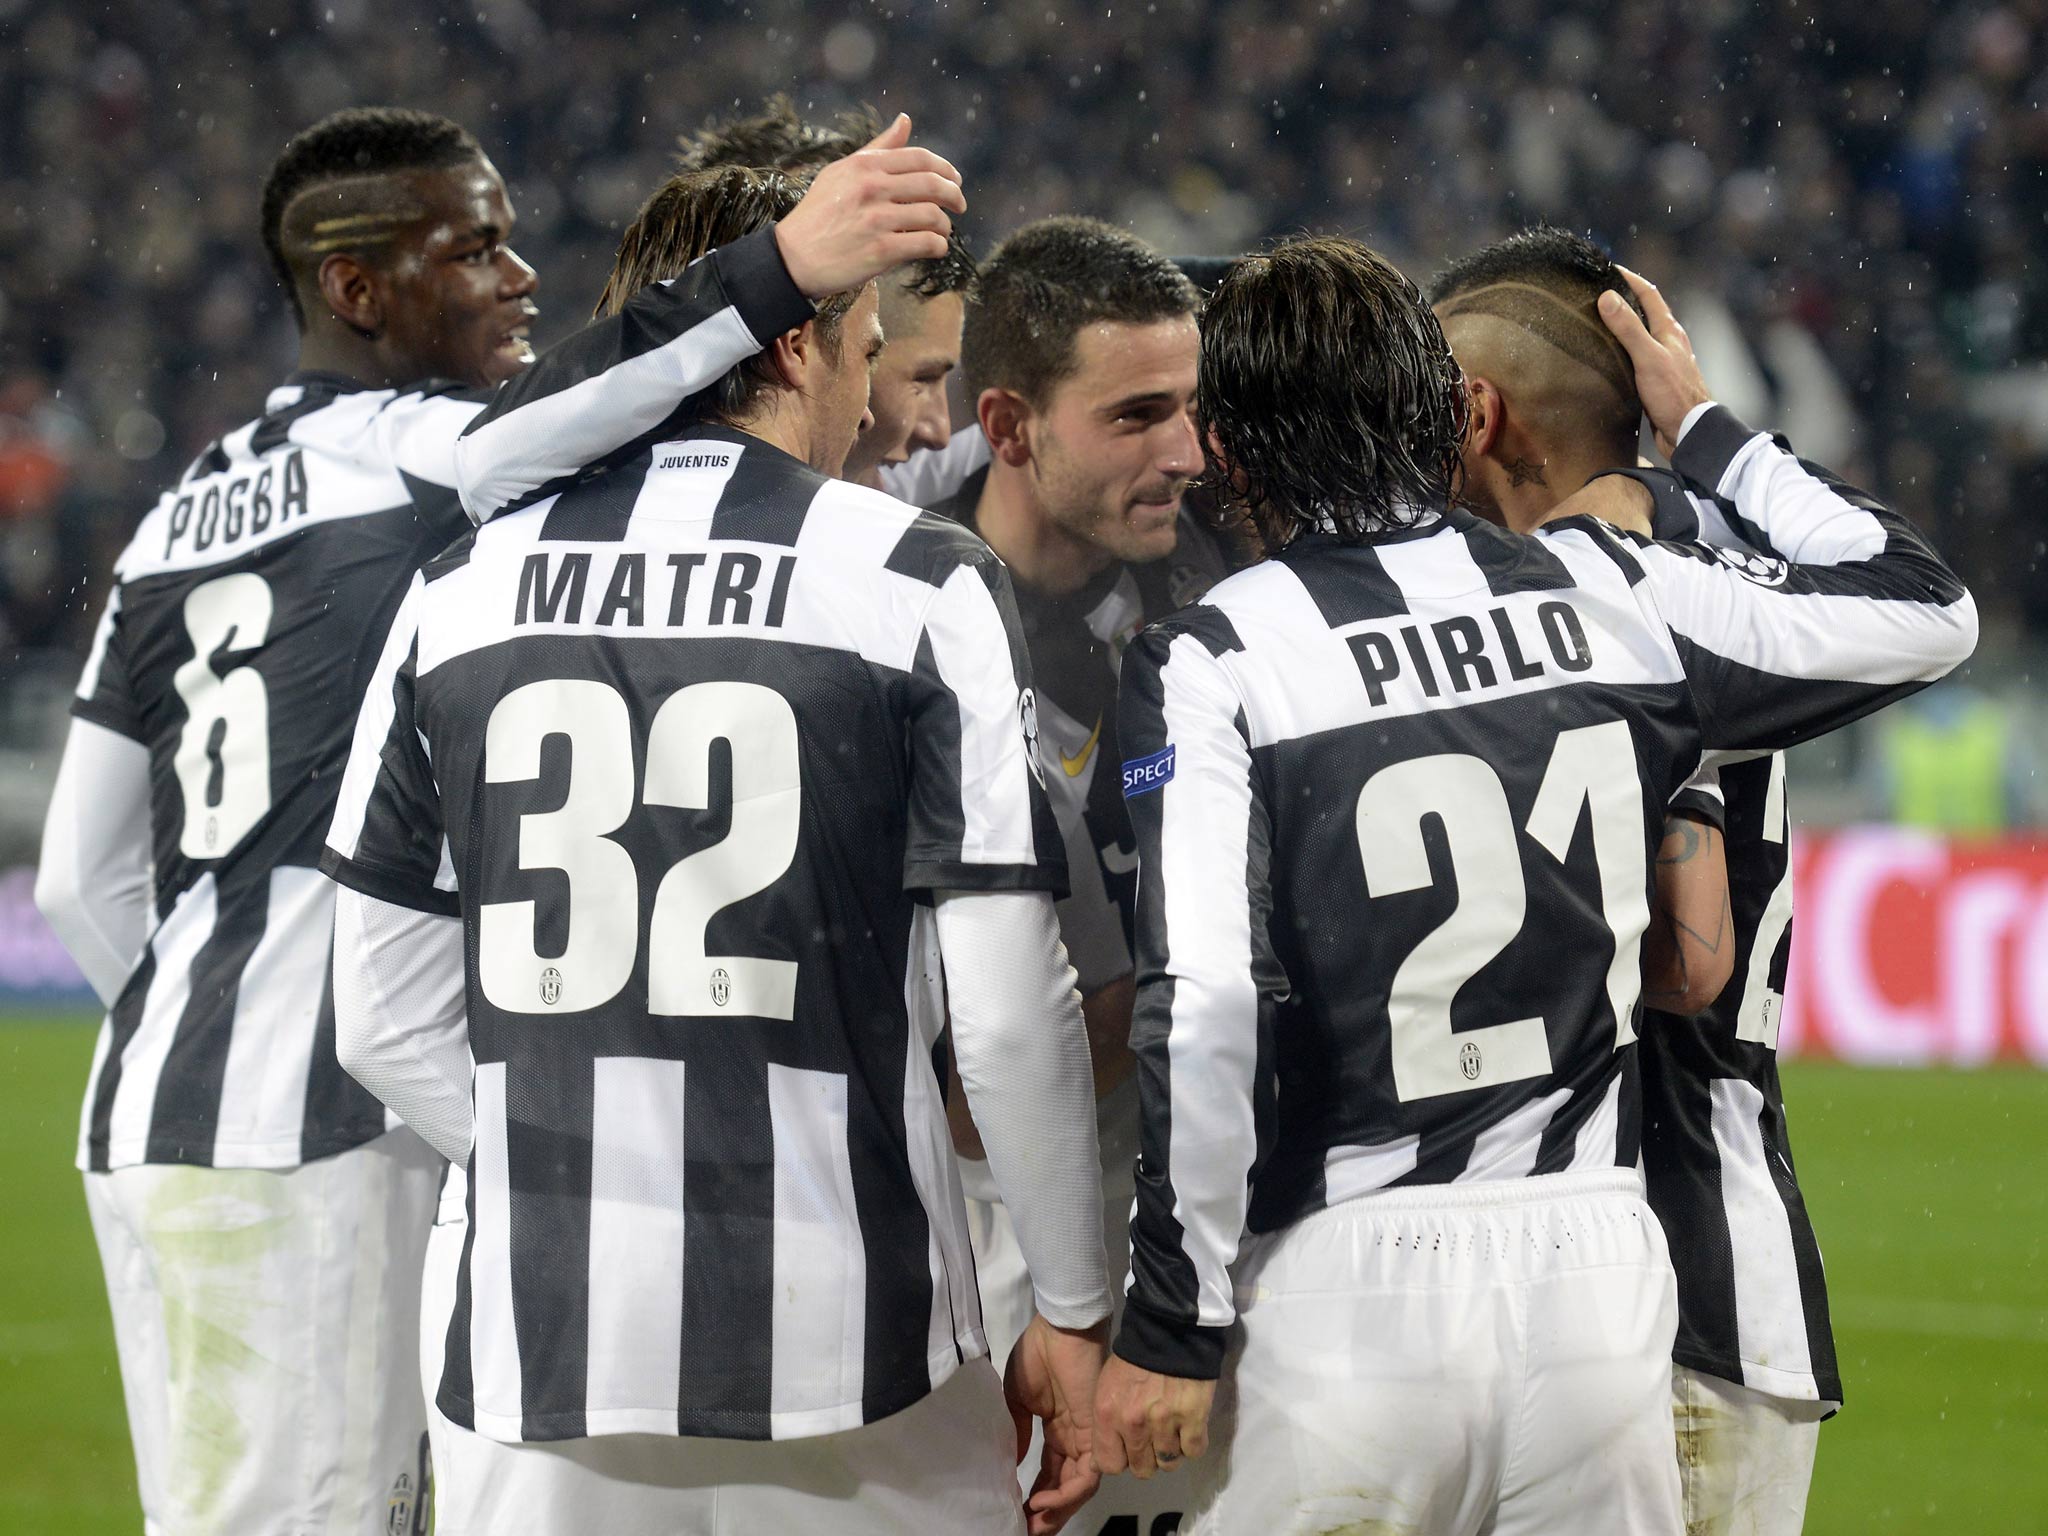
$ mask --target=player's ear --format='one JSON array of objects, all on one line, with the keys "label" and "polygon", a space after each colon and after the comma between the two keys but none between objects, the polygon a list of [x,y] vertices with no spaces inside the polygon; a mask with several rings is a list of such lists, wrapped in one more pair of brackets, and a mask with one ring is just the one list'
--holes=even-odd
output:
[{"label": "player's ear", "polygon": [[374,338],[382,335],[385,319],[382,297],[372,271],[355,255],[337,251],[323,260],[316,276],[321,296],[330,311],[352,329],[364,336]]},{"label": "player's ear", "polygon": [[995,456],[1012,467],[1020,467],[1029,461],[1031,454],[1027,427],[1032,413],[1028,402],[1011,390],[993,386],[984,390],[976,402],[977,418]]},{"label": "player's ear", "polygon": [[1505,428],[1504,400],[1497,388],[1489,379],[1468,373],[1465,380],[1469,401],[1466,446],[1473,454],[1483,456],[1489,454],[1500,444]]},{"label": "player's ear", "polygon": [[784,387],[799,391],[804,390],[807,380],[807,372],[817,355],[820,345],[814,322],[808,322],[776,337],[764,353]]}]

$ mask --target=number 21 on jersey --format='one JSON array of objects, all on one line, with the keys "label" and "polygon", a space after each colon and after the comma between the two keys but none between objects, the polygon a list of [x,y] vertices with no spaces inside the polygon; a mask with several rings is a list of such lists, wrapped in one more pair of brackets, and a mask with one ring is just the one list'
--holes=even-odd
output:
[{"label": "number 21 on jersey", "polygon": [[[1441,819],[1457,903],[1446,919],[1411,949],[1392,977],[1388,1003],[1392,1068],[1401,1101],[1485,1088],[1547,1074],[1553,1068],[1544,1018],[1528,1017],[1455,1031],[1450,1008],[1460,988],[1515,940],[1527,917],[1527,890],[1518,833],[1499,774],[1481,757],[1447,753],[1415,758],[1385,767],[1369,778],[1356,803],[1356,833],[1369,895],[1377,897],[1425,889],[1433,884],[1421,821],[1429,814]],[[1646,848],[1641,789],[1629,727],[1621,721],[1564,730],[1558,736],[1524,830],[1561,864],[1568,855],[1584,807],[1589,807],[1603,916],[1615,942],[1605,985],[1617,1024],[1617,1047],[1633,1039],[1632,1014],[1640,989],[1639,939],[1648,921]]]}]

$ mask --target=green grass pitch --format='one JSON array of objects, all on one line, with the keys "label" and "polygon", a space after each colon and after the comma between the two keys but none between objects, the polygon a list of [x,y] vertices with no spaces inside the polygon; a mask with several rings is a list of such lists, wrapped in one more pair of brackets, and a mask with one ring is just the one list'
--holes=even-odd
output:
[{"label": "green grass pitch", "polygon": [[[1795,1152],[1827,1258],[1849,1407],[1823,1430],[1807,1530],[1817,1536],[2048,1532],[2048,1169],[2048,1072],[1881,1072],[1804,1064],[1785,1069]],[[71,1153],[93,1033],[70,1019],[0,1019],[0,1229],[7,1249],[0,1271],[0,1531],[49,1536],[132,1536],[141,1529],[122,1402],[101,1280]]]}]

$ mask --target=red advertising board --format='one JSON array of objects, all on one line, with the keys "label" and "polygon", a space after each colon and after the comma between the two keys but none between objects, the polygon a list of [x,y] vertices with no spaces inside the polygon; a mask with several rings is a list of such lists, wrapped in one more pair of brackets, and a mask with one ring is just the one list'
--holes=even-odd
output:
[{"label": "red advertising board", "polygon": [[1786,1055],[1806,1054],[1862,1063],[1975,1065],[2002,1058],[2048,1066],[2048,839],[2036,834],[1980,843],[1885,825],[1796,836],[1794,943],[1779,1049]]}]

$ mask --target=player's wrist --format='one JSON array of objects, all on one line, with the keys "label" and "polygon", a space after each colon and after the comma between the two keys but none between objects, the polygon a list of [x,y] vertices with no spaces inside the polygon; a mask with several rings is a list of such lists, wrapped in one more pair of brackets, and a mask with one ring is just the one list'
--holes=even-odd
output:
[{"label": "player's wrist", "polygon": [[1228,1332],[1227,1326],[1212,1326],[1166,1317],[1133,1299],[1128,1301],[1111,1350],[1116,1357],[1158,1375],[1194,1380],[1215,1380],[1220,1377]]}]

